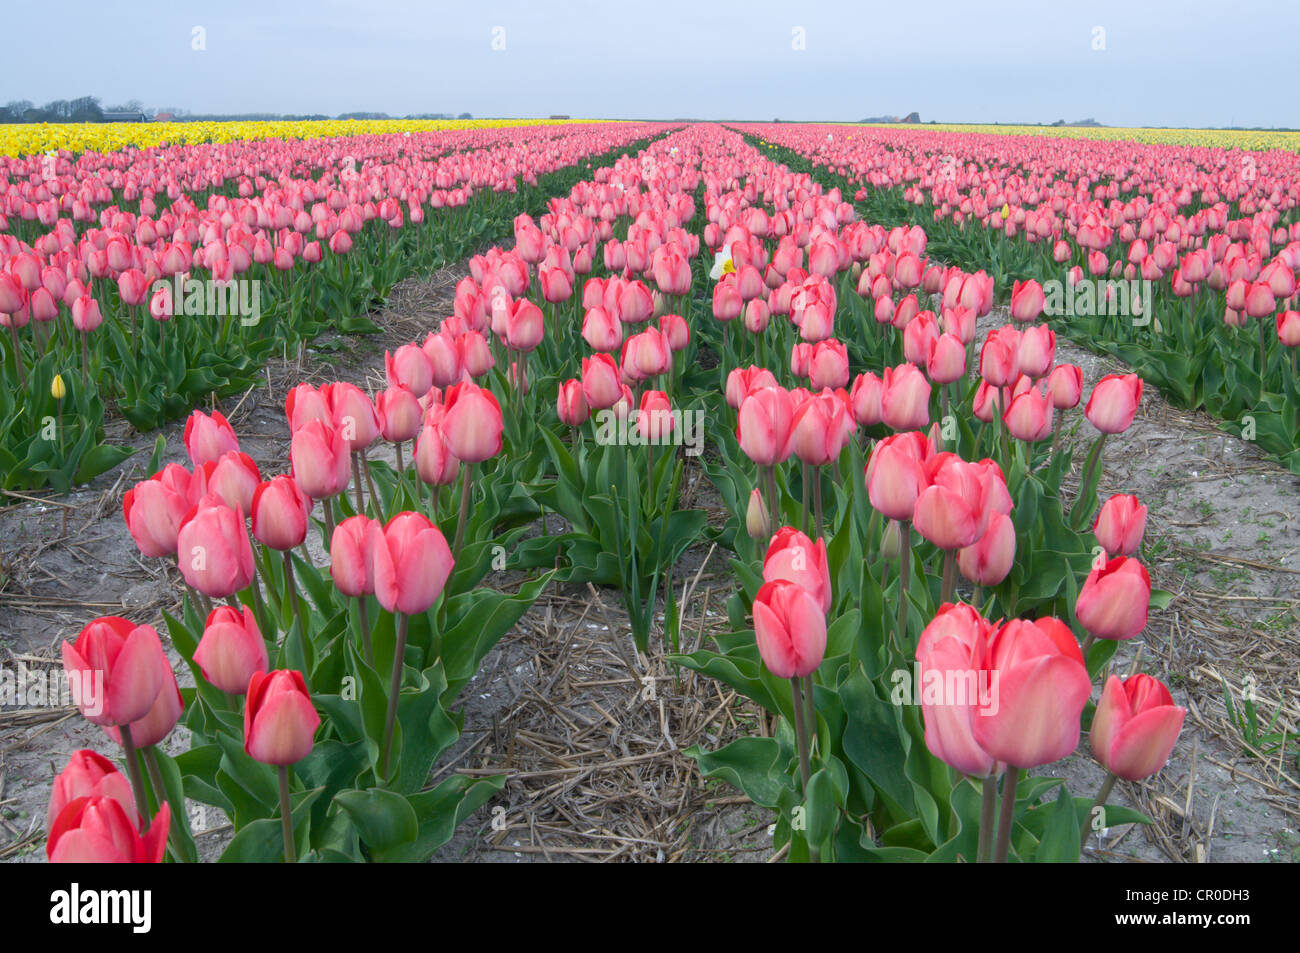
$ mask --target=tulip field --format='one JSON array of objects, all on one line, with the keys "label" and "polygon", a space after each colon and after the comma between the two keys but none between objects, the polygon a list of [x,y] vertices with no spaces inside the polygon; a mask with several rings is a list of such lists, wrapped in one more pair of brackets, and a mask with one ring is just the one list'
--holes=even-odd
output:
[{"label": "tulip field", "polygon": [[[1245,841],[1257,861],[1300,857],[1297,550],[1300,459],[1300,144],[1292,134],[1221,137],[1178,130],[1056,136],[1019,128],[748,123],[375,121],[358,123],[164,124],[146,130],[21,126],[0,135],[0,306],[0,607],[0,809],[11,750],[27,816],[0,813],[0,858],[69,862],[419,862],[467,859],[975,863],[1217,859]],[[67,688],[66,699],[22,692],[18,672]],[[746,834],[717,835],[720,817]]]}]

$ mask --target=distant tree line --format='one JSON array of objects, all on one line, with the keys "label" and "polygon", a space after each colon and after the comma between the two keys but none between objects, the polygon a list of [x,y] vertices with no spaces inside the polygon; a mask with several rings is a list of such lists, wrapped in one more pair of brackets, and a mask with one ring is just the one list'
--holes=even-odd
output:
[{"label": "distant tree line", "polygon": [[176,107],[162,107],[146,109],[139,100],[130,100],[120,105],[102,106],[99,97],[86,96],[70,100],[54,100],[39,106],[28,100],[13,100],[0,107],[0,123],[88,123],[112,121],[122,114],[143,115],[151,119],[158,115],[178,121],[302,121],[338,119],[379,120],[396,118],[415,119],[473,119],[467,111],[455,116],[449,113],[428,113],[394,117],[382,112],[350,112],[333,117],[323,114],[286,114],[264,113],[224,114],[195,114]]}]

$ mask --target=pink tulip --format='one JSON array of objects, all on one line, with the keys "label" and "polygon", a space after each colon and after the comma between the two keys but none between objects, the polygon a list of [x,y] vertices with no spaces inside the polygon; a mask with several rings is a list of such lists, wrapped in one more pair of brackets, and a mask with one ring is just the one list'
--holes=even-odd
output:
[{"label": "pink tulip", "polygon": [[1169,689],[1156,679],[1140,673],[1123,680],[1112,675],[1107,681],[1093,718],[1090,739],[1092,751],[1100,764],[1117,777],[1131,781],[1141,781],[1158,772],[1168,760],[1183,725],[1186,709],[1174,705]]},{"label": "pink tulip", "polygon": [[210,461],[217,461],[226,451],[239,451],[239,443],[231,425],[220,411],[214,411],[210,417],[199,410],[194,410],[186,422],[183,438],[188,453],[193,464],[197,466]]},{"label": "pink tulip", "polygon": [[1102,378],[1095,386],[1085,408],[1085,416],[1101,433],[1112,434],[1123,432],[1130,426],[1140,405],[1143,388],[1143,380],[1135,374],[1122,375],[1112,374]]},{"label": "pink tulip", "polygon": [[320,717],[313,706],[302,675],[296,671],[277,670],[268,673],[260,672],[251,677],[247,690],[244,711],[245,752],[251,757],[265,764],[283,766],[295,764],[312,752],[315,732],[320,723]]},{"label": "pink tulip", "polygon": [[984,534],[974,543],[959,550],[957,556],[957,565],[963,576],[974,584],[981,586],[994,586],[999,584],[1007,577],[1014,563],[1016,551],[1016,537],[1014,524],[1008,515],[996,511],[991,514]]},{"label": "pink tulip", "polygon": [[404,512],[394,517],[374,539],[372,556],[376,598],[388,612],[410,615],[423,613],[438,599],[452,570],[452,556],[446,541],[441,532],[423,514]]},{"label": "pink tulip", "polygon": [[205,679],[221,690],[233,695],[240,695],[245,692],[254,673],[267,672],[269,664],[267,648],[251,610],[244,606],[240,612],[228,606],[219,606],[209,614],[202,638],[194,654],[194,662],[199,665]]},{"label": "pink tulip", "polygon": [[170,669],[156,631],[149,625],[138,626],[121,617],[100,617],[84,627],[75,643],[66,641],[61,644],[64,671],[70,683],[78,687],[77,705],[83,716],[93,724],[104,726],[130,724],[148,713],[164,684],[164,670]]},{"label": "pink tulip", "polygon": [[809,675],[817,669],[824,657],[827,633],[825,616],[815,597],[799,585],[783,580],[767,582],[759,589],[752,606],[757,643],[762,660],[771,673],[781,678],[791,678]]},{"label": "pink tulip", "polygon": [[1137,559],[1123,556],[1107,558],[1106,564],[1091,571],[1078,595],[1075,606],[1075,615],[1081,625],[1096,638],[1123,640],[1131,639],[1146,627],[1151,591],[1151,583],[1148,571]]},{"label": "pink tulip", "polygon": [[871,505],[887,519],[908,522],[912,520],[918,497],[927,485],[926,466],[934,453],[933,445],[925,434],[914,431],[886,438],[878,442],[873,449],[865,469],[865,479]]},{"label": "pink tulip", "polygon": [[492,392],[467,381],[450,387],[445,396],[446,415],[442,428],[450,451],[460,460],[467,463],[477,463],[491,458],[501,451],[503,425],[500,406]]},{"label": "pink tulip", "polygon": [[188,585],[213,599],[224,599],[249,586],[254,574],[252,551],[242,511],[231,508],[210,494],[199,502],[182,521],[177,538],[179,568]]},{"label": "pink tulip", "polygon": [[814,597],[824,613],[829,613],[832,602],[831,583],[825,541],[820,538],[815,545],[810,538],[793,527],[782,527],[772,537],[763,561],[763,578],[765,582],[784,580],[797,584],[806,590]]},{"label": "pink tulip", "polygon": [[1030,768],[1062,759],[1077,748],[1080,731],[1080,717],[1092,688],[1077,640],[1066,625],[1053,617],[1031,621],[1012,618],[990,635],[980,668],[990,686],[996,678],[997,711],[973,719],[973,739],[996,760],[1018,768]]},{"label": "pink tulip", "polygon": [[790,393],[779,387],[764,387],[751,392],[744,400],[739,410],[736,434],[741,450],[760,467],[772,466],[788,458],[793,449],[790,445],[791,430],[794,416],[794,408]]},{"label": "pink tulip", "polygon": [[293,432],[290,450],[291,473],[303,493],[313,499],[326,499],[345,491],[350,481],[349,443],[342,429],[338,429],[313,418]]},{"label": "pink tulip", "polygon": [[1093,525],[1093,533],[1106,552],[1111,555],[1131,556],[1137,552],[1143,538],[1147,515],[1147,507],[1141,504],[1135,495],[1114,494],[1102,505]]},{"label": "pink tulip", "polygon": [[[932,755],[959,771],[973,777],[988,777],[997,773],[996,761],[975,741],[973,725],[996,706],[996,683],[979,686],[977,678],[980,657],[993,630],[991,624],[969,606],[959,603],[943,605],[921,634],[915,656],[920,669],[922,714],[925,726],[925,744]],[[942,676],[943,684],[962,685],[961,696],[936,698],[923,690],[928,681]]]}]

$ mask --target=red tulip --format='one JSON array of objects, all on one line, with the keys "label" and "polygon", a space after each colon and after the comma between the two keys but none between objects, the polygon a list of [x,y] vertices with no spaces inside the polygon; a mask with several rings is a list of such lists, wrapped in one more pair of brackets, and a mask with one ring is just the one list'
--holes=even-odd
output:
[{"label": "red tulip", "polygon": [[1168,760],[1183,725],[1186,709],[1174,705],[1170,692],[1161,682],[1145,674],[1136,674],[1122,681],[1114,675],[1108,679],[1093,718],[1090,739],[1092,751],[1100,764],[1117,777],[1131,781],[1144,780],[1159,771]]},{"label": "red tulip", "polygon": [[46,852],[50,863],[161,863],[166,849],[170,818],[170,806],[164,801],[148,831],[142,837],[134,819],[114,797],[100,795],[75,799],[62,808],[49,830]]},{"label": "red tulip", "polygon": [[834,339],[819,341],[813,348],[809,363],[809,376],[812,389],[818,391],[827,388],[833,389],[847,387],[849,379],[849,361],[845,344]]},{"label": "red tulip", "polygon": [[320,717],[313,706],[302,675],[296,671],[277,670],[267,673],[256,673],[250,679],[244,711],[245,752],[252,758],[266,764],[282,766],[295,764],[311,753],[315,732],[320,723]]},{"label": "red tulip", "polygon": [[1126,640],[1134,637],[1146,627],[1151,589],[1149,573],[1138,560],[1123,556],[1108,558],[1105,565],[1091,571],[1078,595],[1075,606],[1075,615],[1081,625],[1094,637],[1107,639]]},{"label": "red tulip", "polygon": [[799,585],[783,580],[767,582],[759,589],[753,604],[753,616],[757,642],[761,658],[770,671],[779,678],[803,677],[814,672],[823,660],[827,637],[825,616],[815,597]]},{"label": "red tulip", "polygon": [[54,780],[47,812],[46,830],[52,832],[56,818],[68,804],[80,798],[103,797],[117,801],[133,825],[139,822],[130,783],[111,761],[92,750],[82,749],[73,753],[64,769]]},{"label": "red tulip", "polygon": [[384,608],[391,612],[411,615],[424,612],[438,599],[451,572],[453,564],[450,549],[441,532],[422,514],[407,512],[396,515],[384,528],[381,535],[374,537],[372,555],[376,597]]}]

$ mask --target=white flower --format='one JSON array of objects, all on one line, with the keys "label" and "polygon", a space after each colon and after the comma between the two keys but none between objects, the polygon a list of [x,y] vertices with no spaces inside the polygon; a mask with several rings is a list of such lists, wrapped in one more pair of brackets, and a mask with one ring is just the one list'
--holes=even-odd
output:
[{"label": "white flower", "polygon": [[730,244],[719,250],[715,255],[715,260],[709,274],[710,279],[716,281],[721,279],[723,274],[736,271],[731,255]]}]

